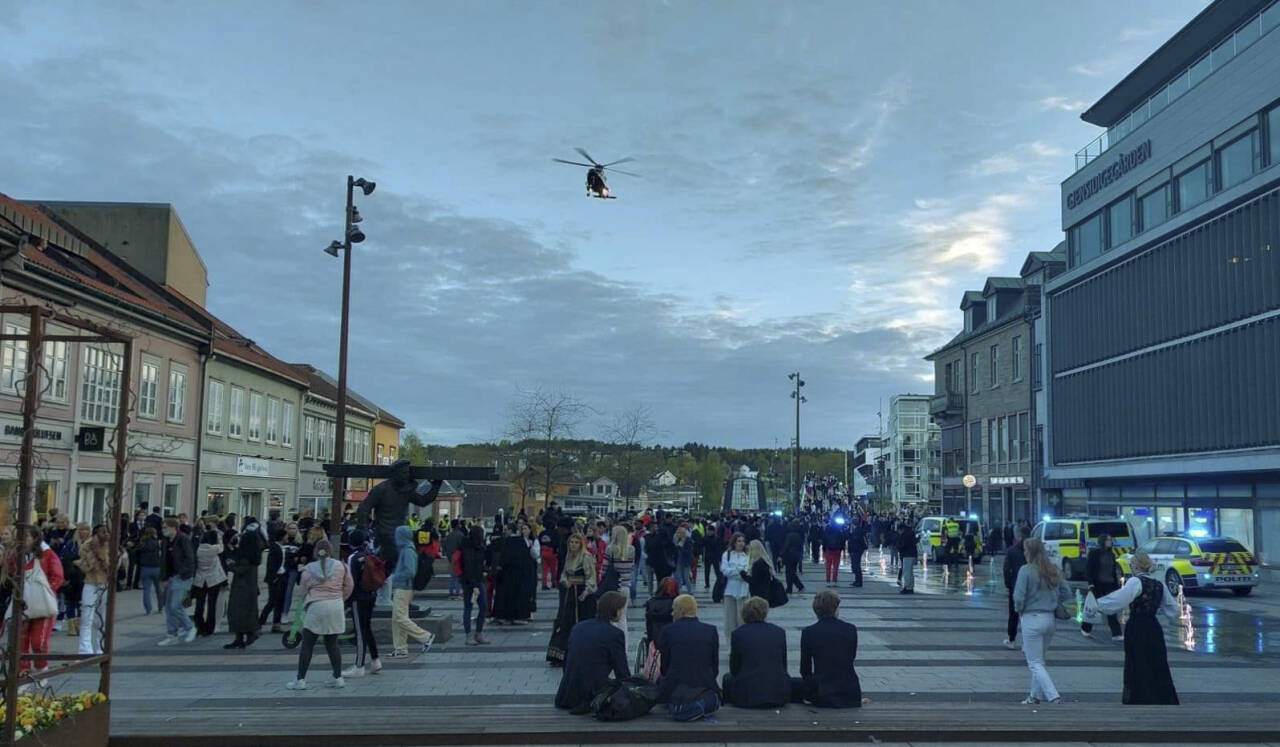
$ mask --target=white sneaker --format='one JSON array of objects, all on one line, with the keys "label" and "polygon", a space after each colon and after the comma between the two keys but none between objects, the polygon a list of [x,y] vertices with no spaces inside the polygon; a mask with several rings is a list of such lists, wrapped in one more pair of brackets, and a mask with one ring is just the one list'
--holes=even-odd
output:
[{"label": "white sneaker", "polygon": [[343,670],[342,675],[345,678],[356,678],[363,677],[367,674],[365,667],[354,665]]},{"label": "white sneaker", "polygon": [[292,690],[304,690],[308,689],[305,679],[296,679],[286,684],[286,688]]},{"label": "white sneaker", "polygon": [[345,687],[345,680],[341,677],[334,678],[326,682],[326,686],[340,689]]},{"label": "white sneaker", "polygon": [[373,658],[366,666],[366,674],[376,675],[382,670],[383,666],[380,658]]},{"label": "white sneaker", "polygon": [[166,635],[157,645],[162,647],[175,645],[181,641],[181,640],[178,636]]},{"label": "white sneaker", "polygon": [[1015,650],[1019,647],[1016,642],[1006,638],[1003,642],[1004,647],[1011,650]]},{"label": "white sneaker", "polygon": [[1121,642],[1125,639],[1123,635],[1113,635],[1110,639],[1114,642]]},{"label": "white sneaker", "polygon": [[431,649],[435,639],[435,635],[428,631],[426,639],[422,641],[421,653],[424,654],[428,653]]},{"label": "white sneaker", "polygon": [[60,631],[63,629],[62,620],[56,620],[52,628],[53,631]]},{"label": "white sneaker", "polygon": [[1081,630],[1081,635],[1086,638],[1090,638],[1092,634],[1088,631]]},{"label": "white sneaker", "polygon": [[185,632],[182,637],[182,641],[185,643],[190,643],[195,640],[196,635],[196,631],[194,627],[192,627]]}]

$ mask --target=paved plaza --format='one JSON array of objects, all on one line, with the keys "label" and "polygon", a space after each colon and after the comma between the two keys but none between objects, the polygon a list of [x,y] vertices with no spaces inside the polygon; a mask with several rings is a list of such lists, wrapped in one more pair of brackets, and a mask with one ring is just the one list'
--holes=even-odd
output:
[{"label": "paved plaza", "polygon": [[[864,692],[873,702],[859,711],[824,711],[800,705],[761,712],[726,708],[704,723],[673,725],[658,708],[647,718],[622,724],[604,724],[556,711],[551,704],[561,671],[547,667],[544,655],[555,605],[553,592],[540,592],[534,623],[524,627],[486,626],[491,645],[465,648],[459,623],[453,638],[414,663],[389,661],[380,675],[348,680],[345,690],[324,688],[328,660],[317,650],[307,692],[286,691],[298,654],[281,646],[278,635],[266,635],[247,651],[225,651],[226,633],[174,648],[158,648],[163,618],[142,616],[140,592],[121,594],[112,685],[112,735],[155,744],[179,735],[251,739],[256,735],[272,735],[271,744],[312,743],[320,733],[363,734],[367,743],[404,742],[407,734],[438,743],[463,741],[568,743],[621,741],[782,741],[894,741],[896,735],[919,741],[1024,741],[1080,733],[1093,742],[1113,728],[1118,741],[1260,741],[1280,733],[1280,604],[1266,585],[1246,599],[1206,594],[1189,599],[1189,618],[1167,629],[1172,670],[1183,706],[1123,709],[1119,704],[1123,653],[1105,632],[1085,640],[1073,623],[1061,621],[1047,663],[1065,702],[1064,706],[1020,706],[1029,679],[1021,652],[1002,647],[1006,601],[997,561],[986,560],[970,573],[929,566],[919,571],[915,596],[901,596],[884,558],[872,550],[864,588],[853,589],[847,567],[840,575],[841,615],[859,626],[858,669]],[[819,567],[805,565],[806,590],[768,618],[788,630],[791,670],[797,674],[800,629],[812,621],[812,592],[824,588]],[[460,621],[460,603],[447,601],[440,577],[418,601]],[[722,611],[699,586],[700,619],[721,626]],[[643,611],[637,604],[628,613],[632,654],[643,629]],[[93,675],[83,674],[50,683],[62,691],[93,686]],[[72,638],[55,634],[55,649],[69,651]],[[721,669],[727,670],[728,645],[721,636]],[[1139,738],[1142,723],[1155,730],[1153,739]]]}]

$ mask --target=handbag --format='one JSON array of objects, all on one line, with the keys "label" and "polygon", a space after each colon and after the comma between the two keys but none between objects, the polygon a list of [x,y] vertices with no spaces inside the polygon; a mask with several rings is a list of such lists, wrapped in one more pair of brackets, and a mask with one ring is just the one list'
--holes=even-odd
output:
[{"label": "handbag", "polygon": [[[33,562],[33,568],[24,574],[23,600],[24,606],[22,616],[29,620],[56,616],[58,612],[56,598],[40,562],[40,558],[36,557]],[[13,611],[11,602],[6,613],[6,618],[10,617]]]},{"label": "handbag", "polygon": [[713,587],[712,594],[712,601],[717,604],[722,603],[725,593],[727,585],[727,577],[723,575],[719,575]]},{"label": "handbag", "polygon": [[620,588],[620,576],[613,562],[612,558],[606,558],[606,563],[598,589],[598,594],[602,594],[609,591],[618,591]]},{"label": "handbag", "polygon": [[1054,610],[1054,617],[1059,620],[1067,620],[1073,618],[1064,604],[1058,604]]},{"label": "handbag", "polygon": [[771,577],[769,585],[769,596],[768,603],[770,608],[779,607],[785,605],[789,601],[789,597],[782,582],[775,577]]}]

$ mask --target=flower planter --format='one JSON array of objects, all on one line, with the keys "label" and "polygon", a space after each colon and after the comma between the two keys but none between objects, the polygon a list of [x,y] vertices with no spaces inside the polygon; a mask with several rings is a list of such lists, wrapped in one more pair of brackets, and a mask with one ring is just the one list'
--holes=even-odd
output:
[{"label": "flower planter", "polygon": [[62,718],[50,726],[39,729],[17,741],[15,745],[39,747],[107,747],[109,735],[110,707],[109,703],[96,704],[91,708]]}]

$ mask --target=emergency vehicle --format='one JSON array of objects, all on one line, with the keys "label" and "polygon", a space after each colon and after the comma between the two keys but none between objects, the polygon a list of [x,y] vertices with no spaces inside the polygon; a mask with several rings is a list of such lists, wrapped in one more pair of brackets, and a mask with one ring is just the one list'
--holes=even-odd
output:
[{"label": "emergency vehicle", "polygon": [[[1153,538],[1138,548],[1149,555],[1155,563],[1154,577],[1163,578],[1171,594],[1177,595],[1179,589],[1229,588],[1236,596],[1246,596],[1261,582],[1256,559],[1241,543],[1230,537],[1196,538],[1183,536]],[[1129,573],[1131,554],[1126,554],[1117,561],[1122,571]]]},{"label": "emergency vehicle", "polygon": [[965,551],[964,536],[971,531],[974,541],[974,561],[979,562],[983,556],[983,535],[981,523],[976,519],[958,516],[954,517],[929,516],[921,519],[917,528],[920,538],[920,552],[932,562],[943,562],[946,548],[942,546],[942,530],[945,525],[949,537],[958,539],[956,553],[963,558]]},{"label": "emergency vehicle", "polygon": [[1034,526],[1031,537],[1043,540],[1049,560],[1062,568],[1063,576],[1067,581],[1084,579],[1088,551],[1096,547],[1100,536],[1107,533],[1112,539],[1112,552],[1117,557],[1132,552],[1136,545],[1134,532],[1126,520],[1114,518],[1103,519],[1084,516],[1071,516],[1063,518],[1046,519]]}]

